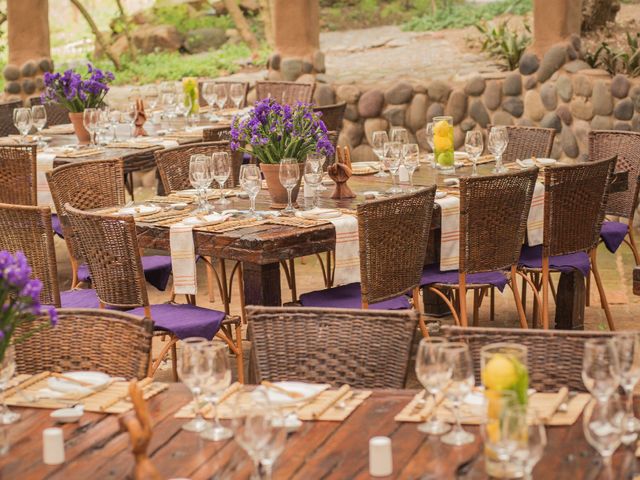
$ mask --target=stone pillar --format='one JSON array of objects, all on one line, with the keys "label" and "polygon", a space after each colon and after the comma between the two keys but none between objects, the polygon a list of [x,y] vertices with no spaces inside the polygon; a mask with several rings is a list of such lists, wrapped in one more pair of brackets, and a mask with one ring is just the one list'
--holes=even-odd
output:
[{"label": "stone pillar", "polygon": [[53,70],[53,63],[51,59],[48,12],[48,0],[8,0],[7,5],[8,43],[8,62],[3,72],[5,80],[5,92],[8,97],[25,99],[39,95],[43,87],[43,76],[44,72]]},{"label": "stone pillar", "polygon": [[275,46],[275,51],[269,61],[269,78],[273,80],[283,80],[292,81],[304,74],[310,74],[325,73],[324,55],[319,48],[319,0],[272,0],[272,15]]},{"label": "stone pillar", "polygon": [[548,49],[553,45],[560,42],[568,40],[571,35],[575,34],[580,35],[580,31],[582,18],[582,0],[534,0],[534,40],[531,50],[541,58]]}]

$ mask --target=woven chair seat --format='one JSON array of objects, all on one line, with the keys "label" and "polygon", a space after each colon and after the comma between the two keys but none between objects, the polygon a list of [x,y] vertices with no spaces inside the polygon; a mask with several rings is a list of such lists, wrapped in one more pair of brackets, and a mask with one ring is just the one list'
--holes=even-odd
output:
[{"label": "woven chair seat", "polygon": [[[305,307],[342,308],[358,309],[362,307],[362,300],[361,287],[360,283],[352,283],[336,287],[302,294],[299,299],[300,304]],[[384,310],[402,310],[410,308],[410,303],[404,295],[377,303],[373,303],[369,307],[373,309]]]},{"label": "woven chair seat", "polygon": [[615,221],[604,221],[600,233],[600,237],[606,247],[611,253],[615,253],[623,242],[629,230],[629,226],[627,223]]},{"label": "woven chair seat", "polygon": [[61,304],[62,308],[99,308],[99,300],[94,289],[73,289],[71,290],[60,292]]},{"label": "woven chair seat", "polygon": [[[171,333],[180,339],[184,339],[190,337],[202,337],[211,340],[218,331],[226,315],[224,312],[200,307],[188,304],[158,304],[150,306],[151,314],[155,330],[163,330]],[[145,307],[139,307],[126,312],[132,315],[145,316]]]},{"label": "woven chair seat", "polygon": [[[161,291],[165,291],[172,272],[171,256],[163,255],[150,255],[148,256],[143,256],[141,260],[146,281]],[[78,269],[78,281],[83,282],[89,282],[91,279],[89,270],[87,264],[81,264]]]},{"label": "woven chair seat", "polygon": [[[421,286],[433,285],[437,287],[440,286],[457,286],[459,281],[459,274],[458,270],[441,272],[437,264],[433,264],[424,268],[421,279]],[[508,283],[509,278],[507,272],[497,271],[489,271],[491,272],[472,273],[466,275],[466,279],[467,287],[480,286],[493,286],[497,288],[502,292]]]},{"label": "woven chair seat", "polygon": [[[578,270],[586,277],[589,273],[591,266],[588,254],[584,252],[577,252],[572,254],[552,256],[549,257],[549,266],[551,271],[566,273],[570,273],[574,270]],[[525,267],[530,270],[537,270],[542,268],[542,245],[532,247],[524,245],[522,249],[518,267]]]}]

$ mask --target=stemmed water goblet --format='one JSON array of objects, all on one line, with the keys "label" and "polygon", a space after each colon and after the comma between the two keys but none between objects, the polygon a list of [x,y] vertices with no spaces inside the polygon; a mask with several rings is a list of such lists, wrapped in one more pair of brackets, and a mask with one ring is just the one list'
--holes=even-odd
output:
[{"label": "stemmed water goblet", "polygon": [[482,153],[483,149],[483,136],[481,131],[472,130],[467,132],[465,138],[465,151],[469,156],[472,162],[473,166],[472,172],[471,176],[478,176],[477,169],[477,161]]},{"label": "stemmed water goblet", "polygon": [[234,104],[236,109],[239,109],[244,99],[244,88],[242,84],[238,83],[234,83],[229,86],[229,96]]},{"label": "stemmed water goblet", "polygon": [[428,122],[425,128],[426,132],[426,140],[431,150],[431,166],[435,168],[436,166],[435,158],[434,143],[434,122]]},{"label": "stemmed water goblet", "polygon": [[107,134],[110,128],[110,108],[108,105],[104,105],[99,109],[98,118],[97,128],[96,135],[96,143],[100,145],[105,145],[107,142]]},{"label": "stemmed water goblet", "polygon": [[32,122],[37,131],[37,147],[45,147],[46,145],[42,138],[42,131],[45,127],[47,122],[47,115],[46,110],[44,105],[35,105],[31,107],[31,112]]},{"label": "stemmed water goblet", "polygon": [[205,367],[202,378],[202,389],[204,400],[210,404],[214,411],[214,423],[201,433],[201,437],[207,440],[216,441],[224,440],[232,437],[233,433],[231,429],[225,427],[220,423],[219,416],[219,410],[217,406],[220,396],[231,383],[231,372],[227,355],[228,349],[226,345],[220,340],[215,339],[200,346],[199,349],[204,358],[204,365]]},{"label": "stemmed water goblet", "polygon": [[163,112],[163,117],[167,120],[168,126],[167,131],[173,131],[172,121],[176,116],[176,99],[177,101],[175,90],[171,91],[163,91],[161,98],[161,104]]},{"label": "stemmed water goblet", "polygon": [[615,393],[620,383],[620,368],[617,349],[615,341],[610,338],[595,338],[585,341],[584,345],[582,375],[583,382],[585,386],[594,397],[600,402],[604,402]]},{"label": "stemmed water goblet", "polygon": [[272,480],[273,467],[278,458],[283,451],[287,440],[287,428],[285,420],[286,416],[278,409],[273,405],[270,410],[271,428],[270,435],[260,454],[260,471],[262,480]]},{"label": "stemmed water goblet", "polygon": [[196,209],[196,213],[209,213],[210,207],[206,199],[206,192],[213,180],[211,165],[211,157],[203,154],[197,154],[190,157],[189,174],[190,183],[196,191],[198,202],[198,208]]},{"label": "stemmed water goblet", "polygon": [[414,188],[413,179],[414,172],[415,172],[419,165],[419,146],[414,143],[407,143],[402,145],[402,152],[403,162],[406,169],[409,175],[410,185],[409,192],[413,192],[417,189]]},{"label": "stemmed water goblet", "polygon": [[258,166],[254,164],[245,164],[241,166],[239,176],[239,181],[242,188],[249,196],[250,200],[250,216],[254,218],[258,216],[255,209],[255,204],[256,198],[262,187],[262,178],[260,170]]},{"label": "stemmed water goblet", "polygon": [[390,134],[390,138],[391,142],[398,142],[402,144],[405,144],[409,142],[408,133],[406,129],[402,127],[392,127]]},{"label": "stemmed water goblet", "polygon": [[7,405],[4,393],[7,387],[7,385],[15,373],[16,369],[15,350],[13,345],[8,345],[5,350],[4,356],[0,361],[0,393],[2,396],[2,413],[0,416],[0,423],[5,425],[14,423],[21,418],[21,414],[11,411]]},{"label": "stemmed water goblet", "polygon": [[384,148],[383,159],[385,167],[389,170],[392,178],[392,186],[387,191],[387,193],[394,194],[403,192],[396,184],[397,173],[401,163],[402,151],[402,143],[392,141],[384,144]]},{"label": "stemmed water goblet", "polygon": [[508,132],[505,126],[493,126],[489,132],[488,145],[488,149],[494,156],[496,160],[496,164],[493,173],[505,173],[507,170],[502,163],[502,155],[506,149],[508,144]]},{"label": "stemmed water goblet", "polygon": [[[307,154],[306,159],[311,159],[319,162],[321,166],[323,173],[324,178],[325,165],[327,161],[326,157],[324,154],[317,152],[311,152]],[[322,180],[317,188],[317,192],[322,192],[327,190],[327,187],[323,186]]]},{"label": "stemmed water goblet", "polygon": [[616,449],[621,445],[624,432],[624,428],[623,424],[625,415],[624,408],[621,404],[617,395],[612,395],[606,400],[600,401],[596,398],[589,403],[585,409],[583,415],[583,429],[586,440],[601,456],[604,464],[607,469],[611,469],[611,458]]},{"label": "stemmed water goblet", "polygon": [[20,141],[21,144],[27,143],[27,136],[32,128],[33,122],[30,108],[24,108],[15,108],[13,111],[13,121],[14,125],[19,132],[21,136]]},{"label": "stemmed water goblet", "polygon": [[182,382],[189,388],[194,398],[194,419],[188,422],[182,426],[182,430],[199,433],[209,428],[209,422],[205,420],[201,413],[200,398],[202,391],[202,382],[204,378],[203,372],[206,370],[206,360],[202,353],[202,347],[208,343],[207,339],[200,337],[190,337],[183,340],[178,357],[178,373]]},{"label": "stemmed water goblet", "polygon": [[295,214],[296,210],[292,203],[292,191],[298,184],[300,177],[300,171],[297,159],[291,158],[283,158],[279,167],[279,178],[280,182],[287,192],[288,198],[288,202],[287,206],[283,211],[283,213],[290,214]]},{"label": "stemmed water goblet", "polygon": [[224,191],[224,185],[231,173],[231,164],[228,152],[213,152],[211,159],[211,165],[213,177],[220,187],[220,198],[216,203],[220,205],[226,205],[232,202],[225,198]]},{"label": "stemmed water goblet", "polygon": [[445,391],[447,398],[451,401],[456,422],[454,428],[448,433],[441,437],[441,441],[447,445],[460,446],[474,442],[474,435],[464,430],[461,425],[460,418],[460,408],[464,399],[472,390],[474,383],[474,376],[472,362],[468,345],[461,342],[451,342],[439,347],[439,353],[442,357],[442,361],[451,367],[452,372],[449,384]]},{"label": "stemmed water goblet", "polygon": [[305,162],[304,169],[304,174],[305,184],[308,184],[313,190],[313,204],[312,208],[318,208],[319,195],[318,188],[322,181],[323,175],[322,162],[316,158],[308,156]]},{"label": "stemmed water goblet", "polygon": [[100,113],[99,109],[95,108],[86,108],[83,112],[83,124],[85,128],[90,134],[90,146],[95,147],[96,145],[95,137],[98,127]]},{"label": "stemmed water goblet", "polygon": [[151,84],[146,87],[144,95],[146,101],[152,111],[157,107],[159,100],[160,95],[158,89],[155,85]]},{"label": "stemmed water goblet", "polygon": [[440,347],[447,343],[442,338],[424,338],[420,342],[416,358],[415,370],[418,381],[422,384],[428,394],[432,396],[434,406],[431,411],[432,412],[427,422],[418,425],[418,430],[424,433],[435,435],[443,434],[450,430],[450,426],[442,421],[438,420],[435,406],[437,395],[443,391],[451,379],[452,373],[452,369],[450,365],[445,363],[443,357],[439,354]]},{"label": "stemmed water goblet", "polygon": [[138,104],[134,102],[127,105],[127,119],[129,124],[130,132],[130,136],[133,137],[135,136],[135,131],[136,127],[135,123],[138,115]]},{"label": "stemmed water goblet", "polygon": [[207,81],[203,83],[201,92],[204,99],[209,107],[209,114],[208,116],[209,120],[213,120],[216,118],[214,114],[214,110],[217,99],[217,96],[215,88],[215,82]]},{"label": "stemmed water goblet", "polygon": [[533,416],[530,422],[523,426],[522,435],[520,433],[515,452],[514,451],[511,458],[518,463],[524,474],[524,480],[532,480],[532,472],[534,468],[541,459],[547,444],[547,440],[546,429],[543,422],[537,416]]},{"label": "stemmed water goblet", "polygon": [[219,111],[223,110],[227,101],[227,86],[223,83],[218,83],[214,85],[214,89],[216,96],[216,104]]},{"label": "stemmed water goblet", "polygon": [[614,338],[616,342],[620,372],[620,383],[624,390],[626,399],[626,417],[624,422],[625,432],[625,443],[635,440],[637,433],[640,429],[640,421],[635,417],[633,409],[633,392],[636,385],[640,379],[640,333],[626,332]]},{"label": "stemmed water goblet", "polygon": [[387,177],[388,175],[384,169],[384,145],[389,142],[388,135],[386,131],[374,131],[372,135],[371,145],[373,150],[379,161],[379,171],[373,176],[380,178]]}]

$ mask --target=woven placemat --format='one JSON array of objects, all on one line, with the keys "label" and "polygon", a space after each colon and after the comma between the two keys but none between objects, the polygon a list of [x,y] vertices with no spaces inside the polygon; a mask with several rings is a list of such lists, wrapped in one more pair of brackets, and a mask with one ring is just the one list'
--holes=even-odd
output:
[{"label": "woven placemat", "polygon": [[115,142],[106,145],[106,148],[112,148],[135,149],[144,149],[153,148],[159,144],[147,142]]},{"label": "woven placemat", "polygon": [[232,231],[238,229],[260,225],[268,223],[268,220],[264,219],[250,218],[244,218],[246,219],[228,220],[224,222],[212,225],[199,227],[195,227],[194,230],[210,232],[217,233]]},{"label": "woven placemat", "polygon": [[279,225],[292,226],[294,227],[307,228],[315,227],[321,225],[331,223],[327,220],[321,219],[312,219],[301,217],[290,217],[281,216],[277,217],[271,217],[267,219],[267,223]]},{"label": "woven placemat", "polygon": [[[476,163],[477,165],[481,165],[495,162],[495,158],[491,155],[484,155],[479,157]],[[466,166],[472,166],[473,162],[468,158],[464,158],[460,161]]]},{"label": "woven placemat", "polygon": [[63,158],[78,158],[95,155],[100,153],[103,151],[99,148],[85,148],[78,150],[63,150],[59,152],[56,152],[56,156]]}]

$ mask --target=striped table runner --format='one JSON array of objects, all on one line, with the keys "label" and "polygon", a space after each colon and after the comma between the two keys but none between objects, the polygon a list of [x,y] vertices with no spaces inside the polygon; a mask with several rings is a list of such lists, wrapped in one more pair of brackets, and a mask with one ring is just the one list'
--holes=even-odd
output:
[{"label": "striped table runner", "polygon": [[357,217],[352,215],[343,215],[339,217],[328,219],[334,226],[336,233],[335,261],[334,286],[337,286],[361,281],[360,272],[359,239]]}]

